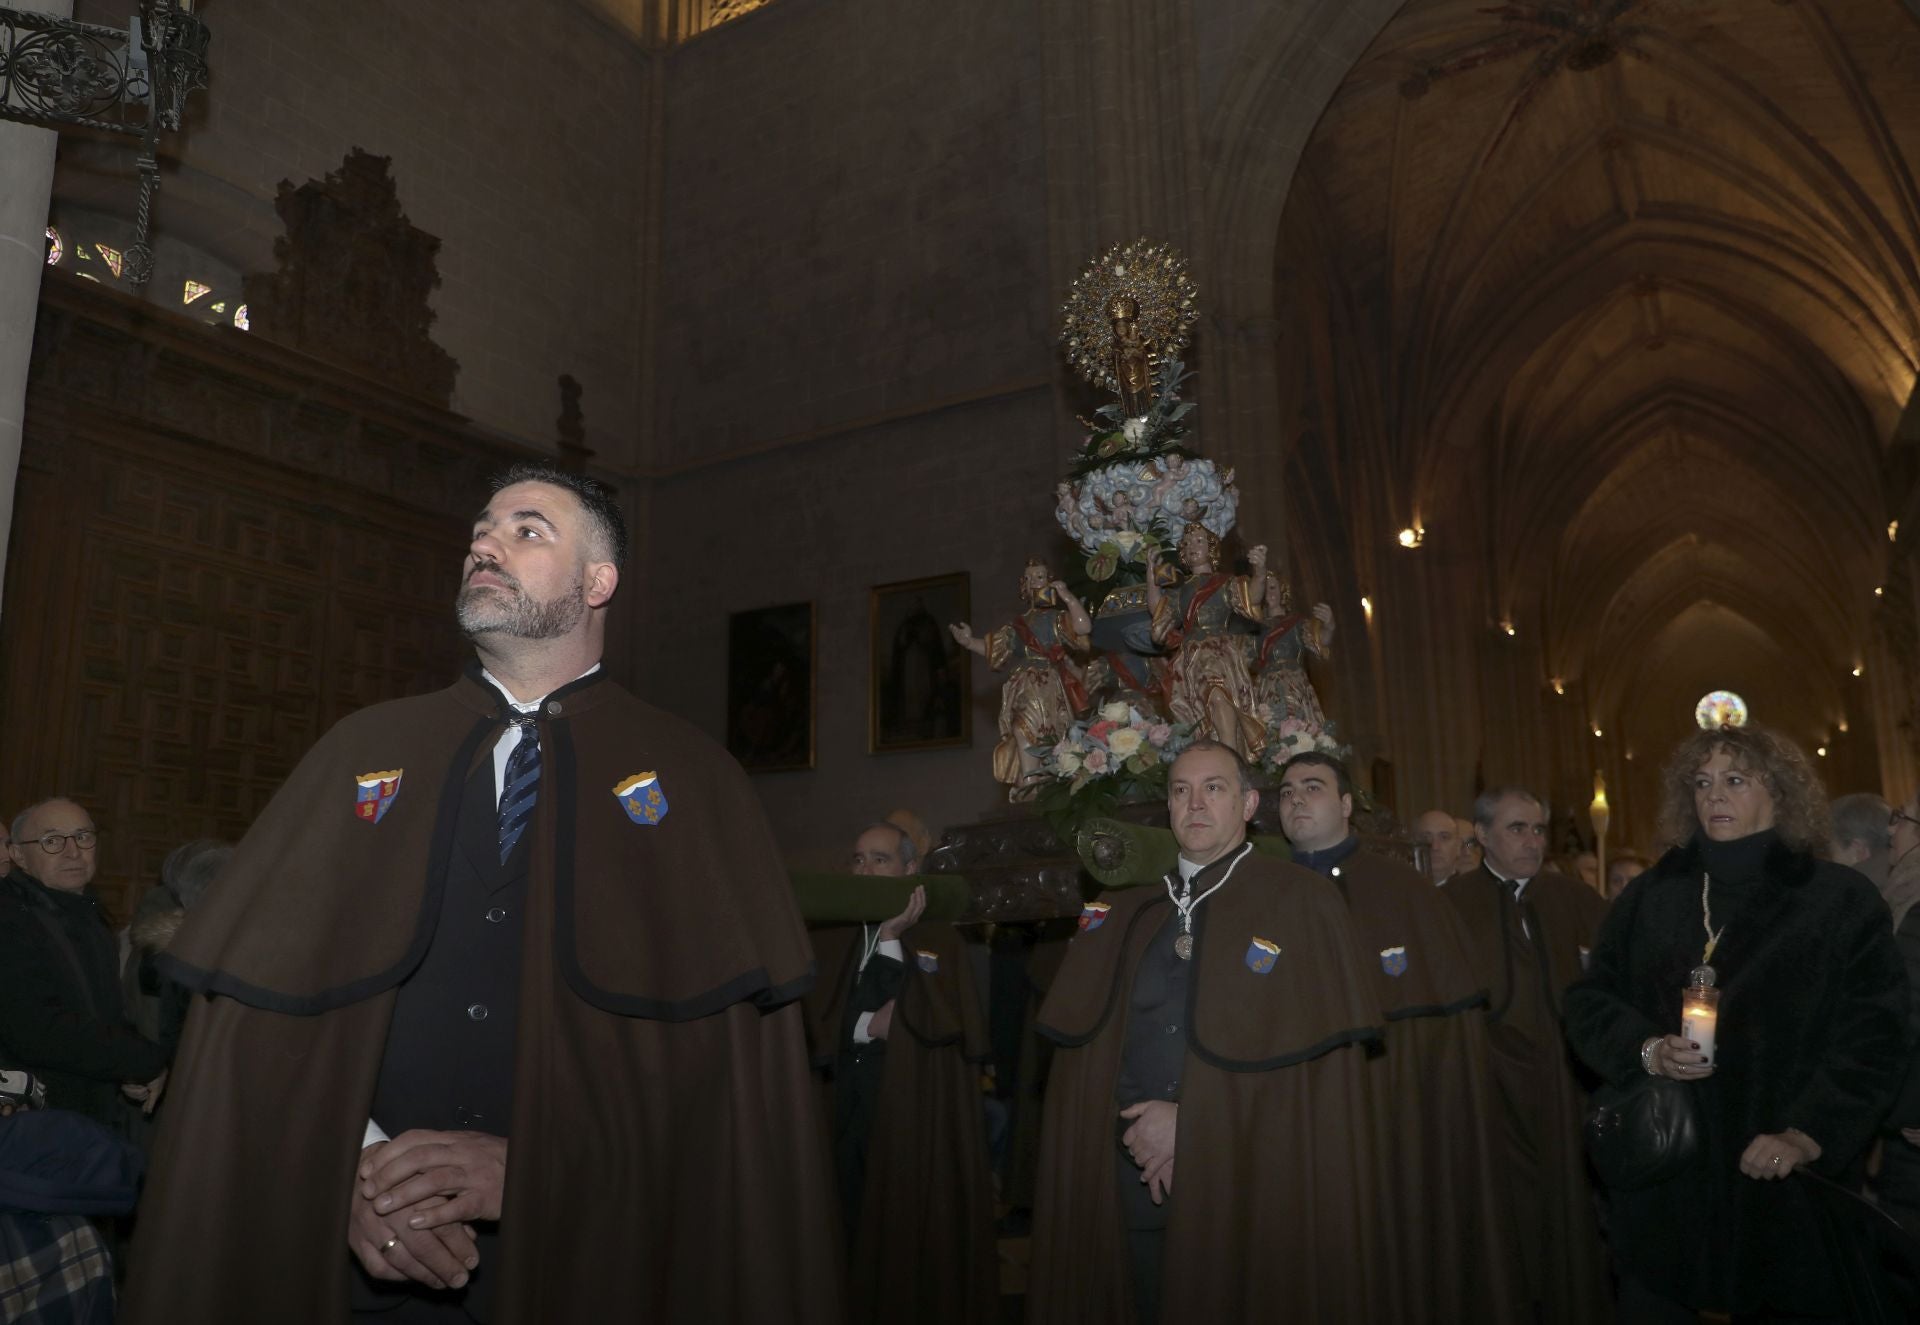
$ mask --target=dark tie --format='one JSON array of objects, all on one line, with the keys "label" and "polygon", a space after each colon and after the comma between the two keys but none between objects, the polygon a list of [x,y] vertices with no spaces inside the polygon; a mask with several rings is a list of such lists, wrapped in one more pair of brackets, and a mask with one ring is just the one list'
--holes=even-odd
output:
[{"label": "dark tie", "polygon": [[498,836],[500,860],[503,865],[507,862],[530,820],[536,803],[540,773],[540,757],[537,730],[531,715],[510,719],[520,730],[520,738],[510,754],[504,774],[502,791],[498,806]]}]

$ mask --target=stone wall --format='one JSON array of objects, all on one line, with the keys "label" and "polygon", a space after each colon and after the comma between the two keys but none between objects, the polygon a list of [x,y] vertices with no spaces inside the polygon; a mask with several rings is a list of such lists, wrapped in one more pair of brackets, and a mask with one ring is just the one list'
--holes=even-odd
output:
[{"label": "stone wall", "polygon": [[[618,464],[631,458],[639,374],[635,362],[646,176],[640,165],[647,128],[647,87],[655,62],[615,27],[576,2],[528,6],[504,0],[340,0],[320,6],[287,0],[208,0],[198,10],[213,32],[211,88],[191,101],[187,129],[164,144],[171,156],[156,211],[158,234],[242,271],[270,271],[280,224],[272,206],[278,183],[325,177],[355,146],[392,159],[401,204],[414,224],[441,239],[434,337],[461,364],[452,406],[490,429],[549,445],[558,408],[556,377],[569,371],[584,384],[590,445]],[[130,214],[135,186],[131,147],[64,140],[54,199]],[[113,0],[80,0],[78,18],[123,27],[128,6]],[[178,282],[159,290],[155,300],[178,308]]]}]

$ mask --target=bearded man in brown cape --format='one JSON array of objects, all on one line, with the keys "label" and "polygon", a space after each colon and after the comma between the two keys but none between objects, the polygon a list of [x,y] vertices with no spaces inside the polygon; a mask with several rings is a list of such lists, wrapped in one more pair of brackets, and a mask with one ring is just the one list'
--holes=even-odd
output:
[{"label": "bearded man in brown cape", "polygon": [[775,843],[737,765],[707,738],[607,681],[597,665],[627,539],[612,492],[590,479],[535,465],[505,475],[474,527],[456,612],[483,665],[440,693],[379,705],[339,722],[292,772],[164,958],[171,975],[202,993],[189,1019],[157,1145],[124,1311],[135,1325],[465,1321],[505,1325],[622,1320],[840,1320],[831,1179],[809,1079],[800,998],[811,981],[810,950]]},{"label": "bearded man in brown cape", "polygon": [[[927,1325],[983,1325],[999,1318],[998,1269],[992,1185],[977,1064],[988,1056],[986,1030],[964,943],[952,925],[923,920],[927,891],[914,886],[900,912],[879,923],[815,929],[813,935],[822,977],[806,1000],[815,1066],[831,1076],[835,1167],[850,1252],[848,1286],[853,1325],[906,1318]],[[889,892],[880,879],[909,880],[919,872],[919,850],[909,834],[891,822],[869,826],[856,841],[851,872],[876,879],[875,893]]]},{"label": "bearded man in brown cape", "polygon": [[1536,1318],[1560,1325],[1598,1325],[1612,1318],[1609,1281],[1582,1139],[1584,1095],[1562,1032],[1561,1001],[1566,989],[1581,977],[1607,904],[1593,889],[1544,869],[1547,813],[1539,798],[1521,788],[1495,788],[1477,798],[1473,826],[1484,855],[1480,866],[1446,881],[1440,890],[1465,923],[1480,981],[1489,991],[1488,1028],[1492,1070],[1502,1121],[1495,1134],[1499,1183],[1517,1236],[1524,1300]]},{"label": "bearded man in brown cape", "polygon": [[1386,1185],[1378,1195],[1393,1265],[1390,1301],[1381,1318],[1407,1325],[1520,1322],[1515,1239],[1496,1189],[1492,1137],[1499,1118],[1489,1070],[1485,988],[1479,984],[1464,927],[1430,880],[1406,866],[1364,850],[1351,825],[1353,790],[1345,764],[1328,754],[1302,752],[1282,765],[1276,797],[1295,863],[1331,879],[1348,905],[1362,961],[1372,978],[1385,1027],[1384,1052],[1371,1056]]},{"label": "bearded man in brown cape", "polygon": [[1358,942],[1337,889],[1313,872],[1256,853],[1244,837],[1259,796],[1235,751],[1205,740],[1183,752],[1169,770],[1168,810],[1180,850],[1178,869],[1154,885],[1109,890],[1084,908],[1082,926],[1039,1014],[1039,1029],[1056,1043],[1043,1132],[1028,1301],[1029,1323],[1295,1320],[1340,1325],[1386,1320],[1387,1258],[1376,1194],[1382,1189],[1366,1049],[1380,1041],[1378,999],[1357,956]]}]

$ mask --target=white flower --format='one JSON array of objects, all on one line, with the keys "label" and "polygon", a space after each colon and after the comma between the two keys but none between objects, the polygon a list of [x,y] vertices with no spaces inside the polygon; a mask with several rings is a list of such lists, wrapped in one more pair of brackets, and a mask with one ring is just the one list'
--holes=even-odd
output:
[{"label": "white flower", "polygon": [[1129,722],[1130,706],[1123,700],[1114,700],[1103,706],[1100,715],[1102,719],[1119,724]]},{"label": "white flower", "polygon": [[1058,773],[1062,775],[1072,775],[1080,770],[1082,762],[1080,755],[1072,750],[1056,755],[1056,768]]},{"label": "white flower", "polygon": [[1147,419],[1143,416],[1128,419],[1124,422],[1122,430],[1126,442],[1130,444],[1138,444],[1145,434],[1147,427]]},{"label": "white flower", "polygon": [[1140,748],[1143,740],[1142,734],[1137,728],[1128,727],[1115,730],[1108,738],[1108,747],[1114,756],[1123,759],[1135,754]]}]

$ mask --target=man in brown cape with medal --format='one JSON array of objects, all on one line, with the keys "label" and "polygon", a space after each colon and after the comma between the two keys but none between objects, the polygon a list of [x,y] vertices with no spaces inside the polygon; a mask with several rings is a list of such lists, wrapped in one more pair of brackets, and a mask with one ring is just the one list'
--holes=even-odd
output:
[{"label": "man in brown cape with medal", "polygon": [[812,981],[810,948],[774,841],[737,765],[706,737],[606,680],[598,664],[627,537],[611,492],[592,480],[533,465],[508,473],[475,523],[456,612],[482,663],[445,691],[365,709],[329,730],[275,796],[169,950],[170,973],[201,994],[188,1022],[149,1179],[124,1312],[135,1325],[456,1321],[837,1321],[841,1318],[831,1174],[810,1082],[799,998]]},{"label": "man in brown cape with medal", "polygon": [[1358,942],[1337,889],[1310,871],[1254,853],[1245,829],[1259,802],[1243,761],[1222,743],[1201,740],[1182,754],[1169,771],[1169,813],[1180,850],[1179,867],[1158,885],[1112,889],[1090,904],[1037,1022],[1057,1046],[1046,1104],[1028,1300],[1029,1323],[1296,1320],[1338,1325],[1383,1320],[1389,1263],[1376,1202],[1381,1183],[1366,1053],[1380,1038],[1378,1001],[1357,956]]}]

